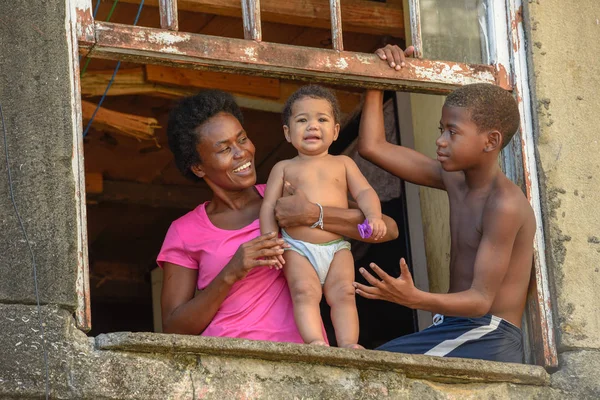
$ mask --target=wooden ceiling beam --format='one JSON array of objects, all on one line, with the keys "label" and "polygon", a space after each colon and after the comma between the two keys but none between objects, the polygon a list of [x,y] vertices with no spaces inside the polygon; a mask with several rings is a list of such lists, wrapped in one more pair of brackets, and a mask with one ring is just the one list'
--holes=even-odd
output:
[{"label": "wooden ceiling beam", "polygon": [[[155,118],[138,116],[110,110],[100,107],[93,120],[92,127],[97,130],[111,132],[141,140],[156,140],[155,129],[160,128],[160,126]],[[87,124],[92,117],[97,107],[97,104],[82,100],[81,104],[82,108],[82,113],[84,124]]]},{"label": "wooden ceiling beam", "polygon": [[253,76],[247,76],[208,71],[204,71],[189,69],[159,66],[150,64],[146,66],[146,81],[153,83],[169,84],[184,87],[189,87],[217,89],[240,94],[245,94],[260,97],[279,99],[280,97],[279,79]]},{"label": "wooden ceiling beam", "polygon": [[[342,22],[344,31],[381,35],[387,35],[404,38],[404,20],[402,8],[397,5],[390,5],[383,3],[361,0],[347,0],[342,2],[341,11]],[[329,0],[261,0],[261,20],[265,22],[272,22],[316,28],[331,28]],[[178,9],[188,11],[235,17],[242,17],[240,0],[178,0]],[[145,4],[158,7],[158,0],[146,0]],[[140,0],[121,0],[127,3],[139,4]]]},{"label": "wooden ceiling beam", "polygon": [[[248,78],[255,86],[257,77],[220,73],[213,73],[217,76],[224,76],[214,81],[206,79],[192,80],[193,75],[188,75],[183,79],[177,79],[183,76],[180,72],[199,72],[197,71],[178,68],[148,65],[148,77],[155,82],[147,82],[143,67],[119,70],[108,94],[109,96],[130,95],[144,95],[173,98],[188,96],[197,93],[198,89],[190,87],[221,89],[232,92],[239,106],[244,108],[278,113],[282,112],[286,99],[303,84],[296,82],[271,78],[259,78],[265,80],[277,82],[271,86],[277,89],[277,97],[272,88],[268,90],[270,99],[261,98],[240,93],[239,88],[245,87],[244,81]],[[102,95],[112,75],[112,70],[104,71],[87,71],[81,79],[81,93],[84,98]],[[359,106],[361,101],[359,93],[341,90],[334,90],[340,105],[341,113],[350,114]],[[206,77],[210,75],[197,75]]]}]

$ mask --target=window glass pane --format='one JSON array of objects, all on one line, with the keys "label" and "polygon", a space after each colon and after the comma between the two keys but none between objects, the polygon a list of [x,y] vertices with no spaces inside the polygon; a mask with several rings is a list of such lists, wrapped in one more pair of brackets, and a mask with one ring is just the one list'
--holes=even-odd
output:
[{"label": "window glass pane", "polygon": [[486,64],[488,59],[486,5],[486,0],[420,0],[420,8],[423,51],[423,58],[430,59],[445,60],[468,63]]}]

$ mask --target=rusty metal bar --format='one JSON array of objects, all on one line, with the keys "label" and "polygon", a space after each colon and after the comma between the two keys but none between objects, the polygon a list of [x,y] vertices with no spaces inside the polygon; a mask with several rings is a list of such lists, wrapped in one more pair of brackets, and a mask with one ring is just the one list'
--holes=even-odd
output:
[{"label": "rusty metal bar", "polygon": [[248,40],[253,40],[259,42],[262,40],[261,20],[260,4],[260,0],[241,0],[241,5],[243,22],[244,30],[244,38]]},{"label": "rusty metal bar", "polygon": [[144,27],[136,27],[104,22],[96,22],[96,42],[90,52],[89,57],[144,63],[149,63],[208,70],[229,71],[236,73],[316,81],[357,87],[444,94],[459,86],[479,82],[496,83],[504,80],[496,74],[493,66],[413,59],[408,59],[406,67],[399,71],[392,70],[374,54],[369,54],[310,48],[281,44],[257,42],[245,40],[170,31]]},{"label": "rusty metal bar", "polygon": [[420,0],[409,0],[409,12],[410,20],[411,38],[412,44],[415,48],[414,57],[418,58],[422,58],[423,56],[422,38],[421,31]]},{"label": "rusty metal bar", "polygon": [[333,49],[337,51],[343,51],[343,41],[342,26],[341,9],[340,0],[330,0],[331,27]]},{"label": "rusty metal bar", "polygon": [[159,0],[159,4],[160,22],[161,28],[170,30],[174,31],[178,31],[178,17],[177,0]]}]

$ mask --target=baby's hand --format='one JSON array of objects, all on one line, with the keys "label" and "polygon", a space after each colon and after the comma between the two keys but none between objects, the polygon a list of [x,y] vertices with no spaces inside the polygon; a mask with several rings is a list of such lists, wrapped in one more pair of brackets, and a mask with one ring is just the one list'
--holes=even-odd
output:
[{"label": "baby's hand", "polygon": [[369,224],[372,230],[372,237],[374,240],[378,240],[384,237],[387,231],[387,228],[382,218],[380,217],[370,217],[369,219],[368,217]]},{"label": "baby's hand", "polygon": [[[281,256],[281,254],[274,257],[268,258],[276,261],[275,264],[269,266],[270,269],[274,268],[278,270],[282,269],[283,268],[283,264],[285,264],[285,261],[282,254]],[[278,246],[273,248],[277,249],[282,249],[282,247]]]}]

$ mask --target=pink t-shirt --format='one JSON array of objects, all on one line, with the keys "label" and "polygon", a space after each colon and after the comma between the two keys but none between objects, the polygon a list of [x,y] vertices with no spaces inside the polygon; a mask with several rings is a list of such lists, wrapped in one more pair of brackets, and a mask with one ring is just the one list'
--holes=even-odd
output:
[{"label": "pink t-shirt", "polygon": [[[270,269],[266,267],[256,267],[251,270],[245,278],[235,283],[211,322],[201,334],[206,336],[229,337],[259,340],[303,343],[293,317],[293,306],[286,280],[281,270]],[[245,227],[237,230],[224,230],[213,225],[207,215],[206,210],[207,202],[173,222],[168,231],[157,259],[158,264],[162,269],[164,261],[185,267],[198,270],[197,288],[202,290],[214,279],[231,259],[240,245],[260,235],[260,228],[258,219]],[[255,185],[259,195],[264,196],[265,185]]]}]

